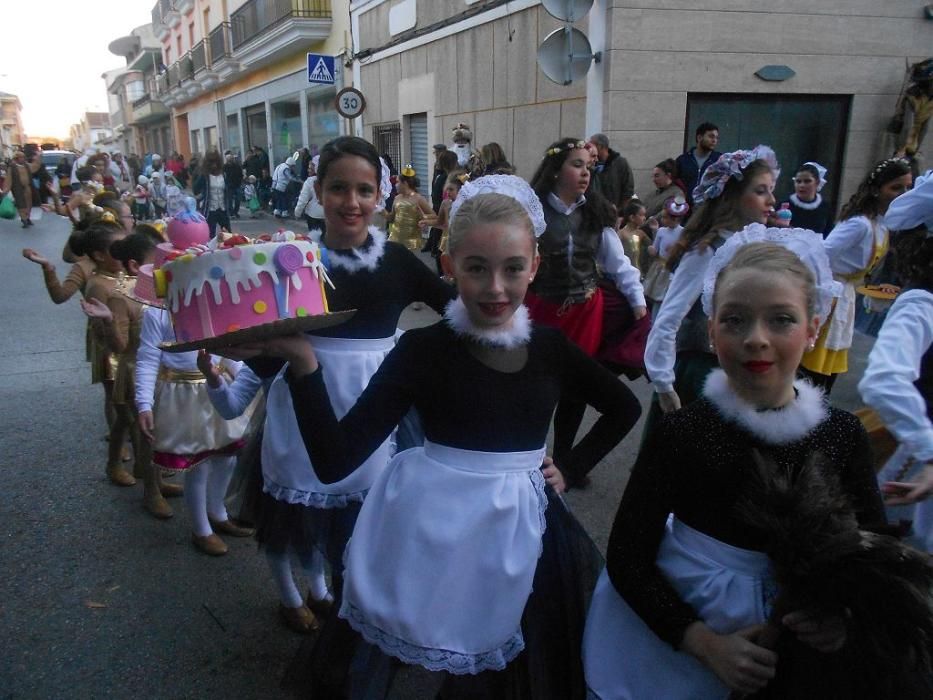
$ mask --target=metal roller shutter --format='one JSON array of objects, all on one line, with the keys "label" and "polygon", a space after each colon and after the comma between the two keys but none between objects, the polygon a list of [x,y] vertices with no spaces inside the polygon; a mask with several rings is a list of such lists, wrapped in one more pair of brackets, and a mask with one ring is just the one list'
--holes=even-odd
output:
[{"label": "metal roller shutter", "polygon": [[415,169],[420,182],[419,190],[425,197],[430,197],[430,182],[431,172],[429,168],[428,153],[427,118],[426,113],[408,115],[409,140],[411,155],[411,164]]}]

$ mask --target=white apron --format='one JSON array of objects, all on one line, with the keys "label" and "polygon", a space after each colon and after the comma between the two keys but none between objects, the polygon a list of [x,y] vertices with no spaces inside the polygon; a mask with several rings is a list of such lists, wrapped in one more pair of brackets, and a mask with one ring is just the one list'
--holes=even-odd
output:
[{"label": "white apron", "polygon": [[432,670],[463,674],[502,669],[525,648],[520,626],[542,547],[546,500],[540,467],[545,454],[544,448],[530,452],[494,453],[463,450],[428,442],[398,454],[373,486],[362,508],[345,556],[345,591],[340,614],[368,641],[400,660]]},{"label": "white apron", "polygon": [[[584,637],[583,659],[588,689],[600,700],[708,700],[729,697],[730,691],[711,670],[691,655],[676,650],[657,636],[617,592],[604,569],[597,585],[589,610]],[[671,516],[658,551],[657,565],[684,601],[693,606],[700,618],[717,633],[728,633],[766,621],[775,591],[769,572],[769,560],[765,554],[731,546],[693,529]]]},{"label": "white apron", "polygon": [[[361,502],[377,477],[388,463],[394,450],[394,439],[390,437],[366,459],[361,466],[343,480],[326,485],[318,479],[311,463],[299,429],[289,388],[284,376],[287,366],[274,379],[268,391],[261,456],[264,490],[278,501],[320,508],[345,507],[348,502]],[[395,343],[395,336],[379,339],[356,339],[308,336],[323,370],[325,384],[336,416],[339,420],[351,409]]]}]

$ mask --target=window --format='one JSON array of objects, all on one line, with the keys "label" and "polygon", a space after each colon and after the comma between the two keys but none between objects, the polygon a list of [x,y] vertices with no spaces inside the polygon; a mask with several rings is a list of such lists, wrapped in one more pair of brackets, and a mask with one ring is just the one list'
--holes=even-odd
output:
[{"label": "window", "polygon": [[271,126],[273,151],[272,156],[273,161],[276,165],[282,162],[302,146],[302,133],[300,113],[300,103],[298,97],[292,97],[271,104],[271,113],[272,121]]},{"label": "window", "polygon": [[340,135],[340,118],[334,107],[336,89],[332,87],[321,88],[309,90],[307,96],[307,111],[309,142],[307,146],[312,156],[318,154],[324,144]]},{"label": "window", "polygon": [[390,167],[395,175],[404,164],[401,164],[401,128],[399,122],[394,122],[387,124],[374,125],[372,141],[381,156],[389,156],[392,162]]},{"label": "window", "polygon": [[189,47],[193,47],[195,43],[194,36],[195,38],[194,27],[194,23],[192,22],[188,24],[189,43]]},{"label": "window", "polygon": [[182,54],[182,38],[180,34],[179,34],[176,39],[177,39],[177,53],[180,58]]}]

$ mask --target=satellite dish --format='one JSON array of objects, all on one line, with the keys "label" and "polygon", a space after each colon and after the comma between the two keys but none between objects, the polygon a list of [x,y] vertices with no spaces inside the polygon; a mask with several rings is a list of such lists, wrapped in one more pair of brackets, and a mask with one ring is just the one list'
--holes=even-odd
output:
[{"label": "satellite dish", "polygon": [[585,34],[569,25],[555,30],[547,35],[539,47],[537,54],[538,64],[545,76],[554,82],[563,85],[568,85],[586,75],[593,60],[599,61],[600,56],[593,54],[591,46]]},{"label": "satellite dish", "polygon": [[573,23],[583,18],[590,9],[593,4],[593,0],[542,0],[542,4],[546,11],[553,17],[561,21]]}]

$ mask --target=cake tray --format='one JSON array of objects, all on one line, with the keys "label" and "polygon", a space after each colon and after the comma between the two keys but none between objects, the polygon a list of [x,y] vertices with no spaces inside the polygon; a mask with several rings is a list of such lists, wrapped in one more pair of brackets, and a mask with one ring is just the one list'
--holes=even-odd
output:
[{"label": "cake tray", "polygon": [[264,324],[226,333],[218,336],[191,341],[159,344],[161,349],[168,352],[176,353],[202,349],[213,352],[225,348],[324,328],[344,323],[354,316],[356,309],[337,312],[278,320]]}]

